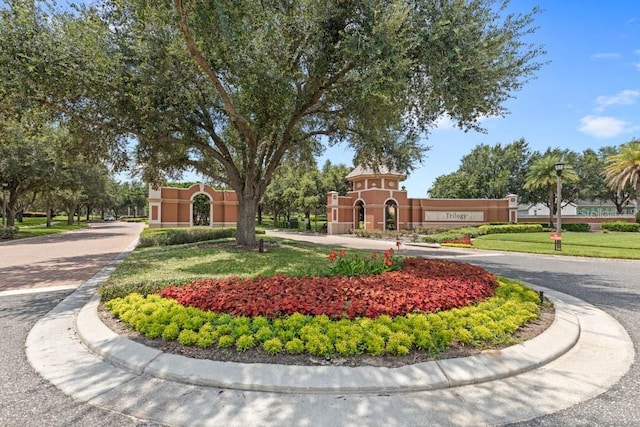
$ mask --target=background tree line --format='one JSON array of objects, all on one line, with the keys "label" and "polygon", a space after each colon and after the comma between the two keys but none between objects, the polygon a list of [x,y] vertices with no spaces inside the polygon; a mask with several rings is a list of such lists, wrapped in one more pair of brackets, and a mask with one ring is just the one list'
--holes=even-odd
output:
[{"label": "background tree line", "polygon": [[143,213],[147,202],[148,187],[140,182],[121,183],[112,178],[112,173],[104,163],[73,149],[75,136],[64,123],[54,120],[48,115],[40,111],[22,109],[19,114],[2,113],[0,123],[0,183],[5,184],[4,188],[6,208],[6,226],[13,226],[22,221],[22,214],[27,211],[46,212],[48,226],[51,222],[51,217],[60,212],[66,212],[68,224],[73,224],[75,215],[82,210],[89,220],[89,214],[97,214],[104,218],[106,213],[115,215]]},{"label": "background tree line", "polygon": [[426,193],[433,198],[502,198],[509,194],[517,194],[521,203],[542,203],[549,207],[551,212],[555,212],[556,163],[562,161],[565,165],[562,175],[562,201],[565,205],[579,200],[609,202],[614,204],[618,213],[622,213],[625,205],[639,195],[637,189],[638,175],[640,171],[640,141],[635,139],[619,147],[611,146],[600,147],[597,151],[589,148],[580,153],[567,149],[549,148],[543,152],[531,150],[524,138],[506,145],[498,144],[492,146],[485,144],[478,145],[462,158],[458,170],[449,174],[438,176]]}]

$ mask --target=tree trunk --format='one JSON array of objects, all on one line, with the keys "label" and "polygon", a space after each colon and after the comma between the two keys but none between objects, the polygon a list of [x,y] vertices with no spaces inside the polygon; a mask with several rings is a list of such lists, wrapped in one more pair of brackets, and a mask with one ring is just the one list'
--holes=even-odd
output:
[{"label": "tree trunk", "polygon": [[53,211],[52,209],[47,209],[46,212],[46,228],[50,228],[51,226]]},{"label": "tree trunk", "polygon": [[311,230],[310,214],[310,210],[306,210],[305,213],[305,226],[306,230]]},{"label": "tree trunk", "polygon": [[15,213],[17,202],[17,196],[13,191],[8,191],[8,200],[6,200],[6,213],[5,211],[6,219],[6,227],[13,227],[15,224]]},{"label": "tree trunk", "polygon": [[262,205],[260,204],[258,204],[257,210],[258,220],[257,218],[257,223],[258,225],[262,225]]},{"label": "tree trunk", "polygon": [[260,197],[247,198],[239,197],[238,213],[236,233],[236,244],[243,247],[255,247],[256,243],[256,239],[255,228],[257,207]]},{"label": "tree trunk", "polygon": [[74,223],[74,215],[75,213],[72,207],[68,207],[67,212],[67,225],[73,225]]}]

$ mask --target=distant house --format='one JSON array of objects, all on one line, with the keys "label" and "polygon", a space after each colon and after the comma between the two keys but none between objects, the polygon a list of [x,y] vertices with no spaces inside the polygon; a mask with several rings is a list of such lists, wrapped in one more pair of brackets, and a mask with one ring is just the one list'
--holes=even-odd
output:
[{"label": "distant house", "polygon": [[608,201],[603,202],[601,201],[579,201],[577,214],[579,215],[593,217],[613,216],[622,215],[634,215],[638,212],[635,201],[629,201],[623,206],[622,213],[618,214],[616,206],[612,202]]},{"label": "distant house", "polygon": [[[629,201],[624,205],[622,214],[618,214],[616,207],[612,202],[588,201],[578,201],[575,203],[571,203],[563,207],[562,212],[562,216],[568,218],[573,218],[591,223],[596,222],[608,221],[612,219],[632,219],[637,210],[635,201]],[[522,204],[518,205],[518,218],[528,222],[533,222],[532,218],[538,217],[545,218],[549,218],[549,209],[543,204]]]},{"label": "distant house", "polygon": [[[518,205],[518,217],[527,216],[539,216],[548,218],[550,213],[549,208],[545,205],[541,203],[535,204],[524,204]],[[571,203],[562,206],[561,213],[564,216],[574,216],[578,214],[578,207],[575,203]]]}]

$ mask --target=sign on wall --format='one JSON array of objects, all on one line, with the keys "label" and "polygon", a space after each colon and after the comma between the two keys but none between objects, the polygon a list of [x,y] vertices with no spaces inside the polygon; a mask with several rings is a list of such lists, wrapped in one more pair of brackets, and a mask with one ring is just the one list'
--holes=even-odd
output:
[{"label": "sign on wall", "polygon": [[484,221],[484,212],[480,211],[425,211],[425,221],[467,221],[480,222]]}]

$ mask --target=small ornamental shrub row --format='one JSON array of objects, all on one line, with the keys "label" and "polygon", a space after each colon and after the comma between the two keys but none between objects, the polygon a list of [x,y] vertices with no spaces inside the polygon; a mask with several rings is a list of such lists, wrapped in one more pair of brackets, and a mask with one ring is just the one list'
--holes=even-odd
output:
[{"label": "small ornamental shrub row", "polygon": [[606,222],[601,224],[601,228],[604,230],[622,232],[636,232],[640,231],[640,224],[636,223],[623,222],[619,221],[617,222]]},{"label": "small ornamental shrub row", "polygon": [[163,297],[177,300],[180,304],[208,311],[229,313],[239,316],[261,316],[276,317],[298,313],[313,315],[324,314],[334,319],[364,317],[374,318],[383,315],[396,316],[414,312],[432,312],[470,305],[493,296],[498,281],[493,275],[480,267],[458,262],[418,258],[406,258],[401,269],[373,275],[324,277],[298,277],[279,274],[269,277],[240,278],[232,277],[202,280],[180,287],[170,286],[158,293]]},{"label": "small ornamental shrub row", "polygon": [[512,233],[543,232],[543,227],[539,224],[507,224],[505,225],[483,225],[479,227],[480,232],[483,234]]},{"label": "small ornamental shrub row", "polygon": [[375,319],[363,318],[333,320],[325,314],[313,316],[295,313],[275,318],[238,316],[186,307],[173,300],[154,295],[143,296],[136,294],[111,300],[105,304],[113,315],[148,337],[175,340],[186,346],[233,348],[240,352],[252,349],[260,349],[269,354],[310,354],[316,356],[355,356],[363,354],[374,356],[385,355],[405,355],[414,350],[424,351],[435,357],[454,343],[479,347],[512,343],[517,329],[537,317],[540,301],[537,293],[524,286],[502,278],[494,296],[478,304],[435,313],[410,313],[400,316],[381,315]]},{"label": "small ornamental shrub row", "polygon": [[448,240],[444,242],[440,245],[450,247],[473,248],[473,245],[471,241],[471,237],[467,236],[458,239],[454,239]]},{"label": "small ornamental shrub row", "polygon": [[138,246],[143,247],[160,246],[177,245],[196,242],[214,240],[225,238],[234,238],[236,230],[231,228],[166,228],[164,229],[146,229],[141,233]]},{"label": "small ornamental shrub row", "polygon": [[0,228],[0,240],[5,239],[11,239],[15,237],[18,234],[19,228],[15,226],[11,227]]},{"label": "small ornamental shrub row", "polygon": [[422,241],[426,243],[439,243],[439,244],[451,242],[456,242],[461,241],[466,238],[471,239],[479,236],[485,234],[485,233],[481,231],[479,227],[462,227],[454,229],[440,232],[435,234],[430,234],[422,237]]},{"label": "small ornamental shrub row", "polygon": [[561,226],[562,230],[572,232],[589,232],[590,230],[590,225],[587,223],[563,223]]},{"label": "small ornamental shrub row", "polygon": [[356,229],[350,229],[349,232],[351,234],[359,237],[379,239],[390,239],[394,238],[398,235],[397,231],[378,230],[376,229],[372,230]]}]

